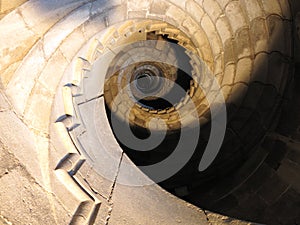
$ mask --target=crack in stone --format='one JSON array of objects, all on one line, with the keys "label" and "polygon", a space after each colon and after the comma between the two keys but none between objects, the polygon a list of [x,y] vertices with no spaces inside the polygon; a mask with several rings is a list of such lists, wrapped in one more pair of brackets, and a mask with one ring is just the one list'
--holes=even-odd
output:
[{"label": "crack in stone", "polygon": [[122,161],[123,161],[124,154],[122,151],[122,153],[118,167],[117,171],[112,187],[108,200],[110,202],[111,202],[113,193],[115,188],[116,182],[117,184],[117,180],[120,170]]},{"label": "crack in stone", "polygon": [[90,102],[94,101],[103,97],[105,95],[103,94],[100,95],[95,97],[87,100],[85,102],[79,103],[78,102],[78,106],[83,105]]},{"label": "crack in stone", "polygon": [[206,219],[209,225],[213,225],[210,220],[208,216],[208,212],[207,214],[206,210],[203,210],[204,213],[206,217]]},{"label": "crack in stone", "polygon": [[61,45],[64,43],[65,39],[60,46],[59,45],[57,52],[58,50],[66,61],[67,62],[70,64],[71,62],[64,53],[61,48]]},{"label": "crack in stone", "polygon": [[16,9],[16,13],[21,17],[23,22],[24,22],[26,28],[32,32],[35,36],[38,36],[36,33],[30,26],[25,19],[23,15],[21,10],[20,9]]},{"label": "crack in stone", "polygon": [[110,205],[110,208],[108,212],[108,216],[107,216],[105,221],[105,225],[108,225],[109,224],[109,220],[110,220],[113,208],[113,204],[112,199],[113,194],[117,181],[118,176],[120,171],[122,160],[123,162],[124,153],[122,153],[118,167],[116,175],[112,186],[110,194],[107,200],[108,200],[108,204]]}]

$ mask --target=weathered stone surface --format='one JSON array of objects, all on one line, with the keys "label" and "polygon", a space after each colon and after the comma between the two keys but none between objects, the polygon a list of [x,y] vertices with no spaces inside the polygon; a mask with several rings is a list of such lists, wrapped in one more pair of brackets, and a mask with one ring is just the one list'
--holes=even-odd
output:
[{"label": "weathered stone surface", "polygon": [[21,60],[32,46],[34,44],[36,36],[34,32],[27,28],[25,23],[21,15],[16,12],[13,12],[0,21],[0,33],[2,34],[0,37],[1,44],[0,49],[0,71],[2,71],[10,65],[10,64]]},{"label": "weathered stone surface", "polygon": [[19,6],[28,0],[1,0],[0,3],[0,14],[3,13],[5,13]]},{"label": "weathered stone surface", "polygon": [[236,83],[238,82],[242,82],[249,83],[251,77],[252,69],[252,60],[249,58],[244,58],[240,60],[239,60],[237,64],[236,71],[236,75],[234,81]]},{"label": "weathered stone surface", "polygon": [[[42,85],[38,83],[37,83],[33,91],[31,96],[28,100],[27,107],[24,114],[24,120],[29,127],[31,127],[36,130],[45,134],[49,133],[49,120],[51,112],[53,97],[54,99],[54,94]],[[34,117],[36,119],[31,119]]]},{"label": "weathered stone surface", "polygon": [[145,10],[149,10],[150,5],[150,1],[146,0],[135,1],[133,0],[128,0],[127,6],[128,8],[128,10],[134,11]]},{"label": "weathered stone surface", "polygon": [[204,0],[203,3],[203,7],[206,12],[209,16],[211,20],[215,23],[215,22],[219,17],[222,13],[222,10],[219,5],[215,0]]},{"label": "weathered stone surface", "polygon": [[[107,19],[108,24],[106,25],[110,26],[118,23],[125,22],[127,19],[128,14],[127,12],[128,8],[127,6],[123,4],[124,5],[117,6],[110,11],[107,18],[108,20]],[[116,16],[117,15],[119,16]]]},{"label": "weathered stone surface", "polygon": [[220,17],[216,22],[216,28],[218,32],[223,44],[229,39],[233,37],[231,29],[229,22],[227,18],[223,16],[224,17]]},{"label": "weathered stone surface", "polygon": [[234,83],[235,71],[236,67],[235,64],[230,64],[226,66],[225,69],[222,82],[222,86],[226,85],[230,85],[230,86]]},{"label": "weathered stone surface", "polygon": [[260,5],[259,0],[255,0],[249,1],[245,0],[241,0],[241,6],[247,10],[247,17],[249,18],[250,22],[254,19],[257,18],[265,16],[262,8]]},{"label": "weathered stone surface", "polygon": [[245,222],[231,218],[230,217],[224,216],[210,212],[206,211],[207,217],[210,224],[219,225],[250,225],[253,223]]},{"label": "weathered stone surface", "polygon": [[195,22],[200,23],[203,16],[205,12],[204,11],[196,2],[192,0],[188,0],[187,2],[186,0],[186,10],[189,14],[195,21]]},{"label": "weathered stone surface", "polygon": [[147,12],[148,11],[143,10],[145,11],[128,11],[128,18],[131,19],[142,18],[146,18]]},{"label": "weathered stone surface", "polygon": [[39,162],[36,146],[35,145],[34,136],[26,126],[13,112],[8,111],[0,113],[0,122],[1,120],[0,133],[1,133],[0,140],[9,150],[9,151],[15,155],[17,159],[24,163],[25,168],[27,169],[30,174],[42,184],[42,177]]},{"label": "weathered stone surface", "polygon": [[8,85],[6,92],[8,96],[15,108],[18,113],[22,115],[24,111],[26,106],[26,102],[30,94],[35,82],[35,80],[39,74],[42,70],[46,62],[44,57],[43,46],[42,42],[40,40],[30,52],[23,60],[22,64],[16,72],[14,76]]},{"label": "weathered stone surface", "polygon": [[[278,0],[281,8],[282,14],[283,17],[287,19],[291,19],[292,13],[292,11],[291,6],[287,0]],[[294,7],[292,8],[296,9],[295,5],[293,5]]]},{"label": "weathered stone surface", "polygon": [[8,110],[10,107],[8,101],[7,103],[7,99],[4,93],[0,90],[0,112],[3,111]]},{"label": "weathered stone surface", "polygon": [[151,5],[150,7],[150,11],[148,11],[152,14],[156,14],[165,15],[165,14],[167,10],[170,6],[172,4],[169,4],[166,2],[158,0],[154,0]]},{"label": "weathered stone surface", "polygon": [[232,41],[228,39],[225,43],[224,46],[224,61],[225,65],[232,63],[235,63],[237,59],[236,58],[235,52],[234,45]]},{"label": "weathered stone surface", "polygon": [[18,166],[19,165],[18,161],[14,158],[13,154],[8,151],[2,143],[0,143],[0,178],[7,174],[12,170]]},{"label": "weathered stone surface", "polygon": [[[278,51],[289,56],[290,38],[287,34],[290,27],[289,21],[282,21],[280,13],[284,11],[287,18],[289,14],[286,0],[279,0],[272,4],[265,0],[242,1],[219,0],[171,1],[172,7],[160,1],[124,1],[120,0],[95,2],[66,0],[54,2],[48,1],[31,0],[0,21],[0,57],[1,78],[16,112],[20,114],[20,119],[15,113],[8,111],[11,107],[0,92],[0,149],[0,183],[0,202],[9,202],[0,206],[0,223],[30,224],[66,224],[70,222],[70,216],[79,210],[83,215],[76,215],[72,221],[86,223],[85,217],[91,208],[80,207],[84,188],[92,197],[100,195],[106,199],[113,198],[111,204],[102,204],[97,221],[105,224],[110,218],[105,215],[111,215],[110,224],[140,224],[148,218],[149,224],[196,224],[209,222],[218,224],[236,224],[233,220],[225,217],[208,214],[208,219],[201,211],[175,198],[155,187],[132,188],[117,184],[111,194],[112,181],[104,181],[88,164],[84,164],[75,176],[70,177],[69,170],[76,166],[79,154],[76,159],[66,157],[64,176],[58,179],[56,166],[65,159],[68,147],[72,146],[73,153],[77,151],[71,140],[66,145],[65,139],[58,146],[55,139],[48,140],[48,125],[62,115],[60,110],[64,105],[54,104],[55,118],[50,117],[54,93],[64,70],[85,42],[92,36],[107,26],[124,21],[129,16],[165,20],[182,28],[192,36],[205,62],[215,62],[219,79],[225,70],[224,84],[229,85],[222,89],[228,101],[239,107],[240,102],[238,98],[243,98],[247,91],[253,93],[244,102],[234,127],[244,142],[260,142],[255,138],[267,127],[277,100],[274,86],[283,93],[286,80],[280,78],[288,72],[289,67],[284,57],[271,55],[268,51]],[[297,218],[293,210],[300,206],[295,203],[288,205],[289,200],[298,197],[299,184],[291,179],[298,176],[298,152],[294,150],[286,153],[289,160],[282,160],[282,152],[276,153],[276,165],[255,173],[255,177],[248,182],[252,195],[232,194],[223,203],[224,208],[241,207],[241,202],[251,208],[254,218],[258,218],[265,213],[270,218],[273,211],[292,223],[288,215]],[[291,137],[299,136],[298,116],[294,115],[293,126],[284,131]],[[248,88],[249,80],[261,82],[261,88]],[[73,179],[79,178],[86,179],[79,187]],[[264,14],[262,6],[267,14],[275,13],[277,15],[259,19]],[[296,115],[298,105],[295,97],[292,109]],[[70,64],[65,77],[71,76],[73,68]],[[66,210],[57,202],[53,192],[65,205]],[[253,46],[255,56],[250,57],[251,50],[248,46]],[[92,140],[83,135],[81,141],[86,142]],[[259,188],[259,195],[257,199],[252,198]],[[274,46],[267,43],[275,43],[279,40],[285,40]],[[247,215],[247,210],[241,209],[242,213],[237,215]],[[273,206],[265,211],[266,202]],[[204,31],[195,26],[202,23]],[[103,127],[104,120],[99,119],[100,127]],[[85,109],[84,114],[89,115],[90,109]],[[92,204],[88,196],[87,201],[86,206]],[[7,7],[14,2],[20,2],[20,0],[10,1]],[[252,62],[254,69],[250,78]],[[62,84],[70,82],[69,77]],[[286,206],[284,210],[279,210],[281,206]],[[288,189],[284,183],[293,187]],[[270,187],[278,185],[269,192]],[[204,8],[207,12],[203,19]],[[280,181],[274,178],[279,175]],[[250,35],[246,32],[250,27]],[[88,184],[91,189],[85,189]],[[268,160],[273,159],[271,154]],[[113,170],[118,171],[114,165]],[[152,14],[148,15],[149,9]],[[131,9],[129,13],[127,6]]]},{"label": "weathered stone surface", "polygon": [[[41,36],[45,33],[59,21],[60,21],[69,14],[72,13],[81,6],[89,2],[88,0],[84,0],[74,1],[70,0],[58,1],[48,1],[32,0],[34,1],[29,1],[20,7],[18,8],[27,26],[32,30],[38,35]],[[73,18],[79,20],[80,16],[77,18]],[[75,22],[75,20],[71,22]]]},{"label": "weathered stone surface", "polygon": [[[56,91],[58,85],[66,69],[69,64],[69,61],[65,57],[60,50],[57,50],[49,60],[45,66],[45,67],[37,80],[42,84],[38,87],[40,87],[44,86],[49,91],[48,96],[52,97],[51,96],[51,92],[53,95]],[[75,44],[74,44],[73,48],[75,52],[76,51]],[[66,54],[70,54],[69,51],[66,51]],[[37,92],[33,91],[32,95]]]},{"label": "weathered stone surface", "polygon": [[253,51],[251,45],[248,44],[251,43],[249,29],[247,28],[243,29],[240,29],[236,34],[234,43],[235,47],[236,54],[238,59],[251,56]]},{"label": "weathered stone surface", "polygon": [[259,18],[255,18],[250,25],[250,36],[253,43],[254,52],[255,54],[267,50],[268,42],[268,35],[267,30],[266,23],[265,19]]},{"label": "weathered stone surface", "polygon": [[5,88],[6,88],[9,82],[12,78],[15,72],[20,65],[21,63],[21,61],[17,62],[16,62],[10,65],[5,69],[1,75],[0,81]]},{"label": "weathered stone surface", "polygon": [[[84,23],[81,28],[76,29],[71,35],[67,37],[62,45],[61,44],[62,50],[64,45],[66,45],[66,48],[64,52],[68,51],[69,52],[63,55],[69,56],[68,55],[73,56],[79,49],[79,48],[82,44],[83,38],[81,38],[82,33],[84,37],[87,40],[91,39],[90,38],[106,28],[106,17],[107,19],[105,12],[104,14],[100,14],[94,17],[93,20],[90,20]],[[114,11],[112,9],[110,12]]]},{"label": "weathered stone surface", "polygon": [[201,25],[207,36],[210,43],[211,48],[214,55],[215,56],[221,53],[223,49],[223,46],[221,42],[220,38],[213,22],[208,16],[204,16],[201,22]]},{"label": "weathered stone surface", "polygon": [[0,204],[1,215],[8,219],[11,223],[16,224],[67,224],[69,220],[68,212],[63,207],[55,198],[52,194],[48,193],[41,188],[32,178],[23,167],[19,166],[7,174],[0,179],[0,202],[5,202],[5,204]]},{"label": "weathered stone surface", "polygon": [[79,8],[74,12],[60,21],[51,28],[51,30],[45,35],[43,43],[44,43],[43,49],[44,49],[45,58],[49,58],[63,41],[70,33],[83,23],[89,18],[91,4],[87,4]]},{"label": "weathered stone surface", "polygon": [[218,2],[222,9],[226,9],[225,8],[231,0],[215,0]]},{"label": "weathered stone surface", "polygon": [[170,20],[175,22],[175,24],[171,23],[171,24],[175,26],[179,26],[182,22],[183,21],[185,20],[186,16],[185,12],[181,9],[173,5],[169,7],[166,13],[166,17],[172,19]]},{"label": "weathered stone surface", "polygon": [[[271,5],[268,0],[263,0],[261,1],[263,6],[263,7],[266,14],[267,15],[274,14],[281,15],[282,13],[280,5],[278,0],[273,1]],[[287,1],[286,4],[288,4]]]},{"label": "weathered stone surface", "polygon": [[196,33],[199,29],[199,26],[191,17],[187,17],[182,23],[182,24],[183,29],[180,30],[184,31],[184,33],[188,35],[188,34],[192,34]]},{"label": "weathered stone surface", "polygon": [[226,6],[225,13],[228,18],[230,22],[231,28],[232,26],[233,33],[236,33],[238,30],[239,29],[245,26],[247,26],[247,23],[244,15],[242,10],[241,9],[240,2],[238,1],[232,1]]},{"label": "weathered stone surface", "polygon": [[[195,208],[191,205],[173,197],[157,187],[152,186],[138,187],[130,187],[117,184],[114,190],[113,199],[112,198],[114,204],[112,214],[109,223],[113,225],[122,224],[126,225],[139,224],[142,220],[144,225],[157,224],[165,225],[174,224],[207,225],[206,217],[203,212]],[[162,196],[167,196],[163,202],[162,200]],[[126,202],[126,207],[122,206]],[[135,198],[135,202],[131,200]]]}]

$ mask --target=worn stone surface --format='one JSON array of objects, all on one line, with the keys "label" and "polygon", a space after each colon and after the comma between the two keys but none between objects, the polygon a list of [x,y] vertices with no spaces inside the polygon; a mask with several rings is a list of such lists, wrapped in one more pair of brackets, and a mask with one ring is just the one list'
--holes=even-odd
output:
[{"label": "worn stone surface", "polygon": [[254,223],[246,222],[241,221],[230,218],[231,217],[224,216],[207,211],[206,210],[207,217],[210,224],[217,225],[254,225]]},{"label": "worn stone surface", "polygon": [[0,201],[6,204],[0,204],[0,209],[1,213],[5,218],[9,218],[8,221],[16,225],[21,224],[67,224],[69,218],[68,213],[58,201],[54,197],[52,194],[48,193],[39,186],[22,166],[17,167],[0,178],[0,184],[1,188],[0,193]]},{"label": "worn stone surface", "polygon": [[[151,1],[92,1],[86,0],[41,1],[33,0],[21,5],[25,0],[1,0],[0,5],[0,22],[0,66],[1,80],[6,91],[0,92],[0,224],[69,224],[81,224],[94,217],[93,209],[101,201],[99,214],[95,220],[96,224],[195,224],[250,224],[208,212],[205,216],[203,211],[174,197],[155,186],[139,188],[123,186],[104,179],[86,162],[81,166],[80,156],[76,149],[80,144],[73,140],[57,140],[61,133],[56,133],[57,137],[49,140],[49,127],[58,117],[63,115],[62,105],[54,103],[55,112],[59,114],[55,119],[50,116],[57,86],[65,70],[83,44],[99,31],[130,18],[148,18],[164,20],[182,29],[191,36],[206,63],[211,63],[217,59],[215,72],[223,76],[224,94],[229,102],[240,108],[232,127],[234,132],[238,133],[235,138],[244,143],[257,142],[256,136],[271,123],[273,116],[270,109],[278,105],[277,93],[284,95],[288,76],[282,76],[288,73],[292,42],[289,34],[291,30],[290,21],[281,18],[291,19],[289,8],[286,0],[277,0],[271,4],[268,0],[238,1],[223,0]],[[245,183],[237,184],[237,188],[220,202],[219,208],[224,208],[220,212],[243,218],[250,218],[273,223],[284,222],[288,224],[299,221],[299,203],[291,201],[299,198],[299,146],[293,144],[290,140],[300,141],[299,108],[299,87],[292,91],[293,97],[280,120],[280,125],[277,130],[289,147],[279,146],[268,150],[273,151]],[[246,149],[242,149],[233,156],[241,162],[247,158],[240,152]],[[66,77],[71,76],[73,68],[72,64],[66,72]],[[249,86],[249,81],[260,83],[257,87]],[[82,142],[93,141],[82,134]],[[235,145],[226,155],[231,159]],[[246,99],[242,98],[248,91],[252,92]],[[10,11],[20,5],[15,11]],[[12,104],[8,103],[6,95]],[[84,132],[81,128],[77,132]]]},{"label": "worn stone surface", "polygon": [[4,93],[0,90],[0,111],[5,111],[9,109],[10,107],[9,102],[8,104],[7,99]]},{"label": "worn stone surface", "polygon": [[7,15],[9,13],[16,8],[27,1],[28,0],[1,0],[0,3],[0,19]]},{"label": "worn stone surface", "polygon": [[27,28],[25,23],[21,16],[17,12],[13,12],[7,16],[0,21],[0,32],[2,33],[1,37],[0,56],[1,56],[0,63],[0,71],[2,71],[8,67],[12,63],[21,60],[30,49],[35,41],[35,34],[31,30]]},{"label": "worn stone surface", "polygon": [[0,13],[5,13],[5,12],[13,9],[19,6],[25,2],[27,1],[25,0],[1,0],[0,5]]},{"label": "worn stone surface", "polygon": [[52,27],[57,23],[62,20],[70,14],[71,14],[82,6],[89,2],[88,0],[81,0],[75,1],[71,0],[57,1],[40,1],[34,0],[36,1],[30,1],[18,8],[25,21],[26,25],[38,35],[42,36]]},{"label": "worn stone surface", "polygon": [[[181,200],[174,198],[176,197],[166,196],[169,195],[158,188],[153,186],[143,187],[130,187],[117,184],[113,194],[113,198],[114,206],[110,220],[110,224],[116,225],[121,224],[127,225],[132,224],[140,224],[142,220],[144,225],[153,224],[161,224],[165,225],[172,224],[191,224],[206,225],[210,224],[206,221],[206,217],[203,211],[192,210],[194,206],[184,203],[179,203]],[[126,207],[122,206],[125,202]],[[131,199],[135,199],[135,201],[131,201]]]}]

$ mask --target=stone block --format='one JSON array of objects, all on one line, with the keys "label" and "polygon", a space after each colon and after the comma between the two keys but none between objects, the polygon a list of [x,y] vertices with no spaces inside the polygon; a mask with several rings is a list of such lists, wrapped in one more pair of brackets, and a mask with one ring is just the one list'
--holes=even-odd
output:
[{"label": "stone block", "polygon": [[167,10],[171,5],[170,3],[163,1],[157,0],[153,0],[153,1],[150,6],[150,11],[148,11],[152,14],[154,14],[165,15]]},{"label": "stone block", "polygon": [[146,10],[148,11],[150,7],[150,1],[146,0],[135,1],[133,0],[128,0],[127,6],[129,11],[133,11]]},{"label": "stone block", "polygon": [[269,70],[268,75],[267,83],[273,85],[280,94],[282,94],[284,90],[284,85],[285,87],[287,77],[285,75],[287,74],[289,67],[288,63],[286,62],[285,61],[281,54],[275,52],[270,55],[269,54],[269,58],[268,67],[269,65],[268,72]]},{"label": "stone block", "polygon": [[219,17],[222,13],[222,10],[219,5],[215,0],[204,0],[203,2],[203,6],[204,10],[209,16],[213,23],[215,23],[215,22]]},{"label": "stone block", "polygon": [[28,0],[1,0],[0,5],[0,13],[6,12],[12,10],[16,8]]},{"label": "stone block", "polygon": [[251,75],[251,81],[253,82],[257,81],[263,83],[267,83],[269,66],[269,55],[265,53],[260,53],[256,55],[256,56],[253,63],[253,71]]},{"label": "stone block", "polygon": [[61,52],[60,50],[57,50],[51,58],[47,63],[40,76],[39,77],[38,81],[46,87],[50,92],[55,93],[59,83],[69,63],[65,57]]},{"label": "stone block", "polygon": [[264,15],[264,13],[262,7],[261,8],[259,0],[254,0],[250,1],[246,0],[241,0],[241,7],[244,8],[247,14],[247,16],[250,22],[256,18],[263,17]]},{"label": "stone block", "polygon": [[281,8],[282,16],[286,19],[290,20],[292,17],[292,11],[290,7],[289,1],[287,0],[278,0]]},{"label": "stone block", "polygon": [[193,0],[189,0],[187,1],[186,2],[186,11],[195,21],[196,22],[199,24],[200,24],[202,18],[205,12],[204,11],[202,7],[194,1]]},{"label": "stone block", "polygon": [[[35,81],[41,72],[43,68],[46,63],[46,61],[44,57],[42,41],[39,41],[31,50],[29,54],[24,58],[22,63],[12,79],[8,85],[6,92],[14,107],[19,114],[23,114],[26,106],[26,103],[34,86]],[[23,75],[26,74],[26,76]]]},{"label": "stone block", "polygon": [[246,29],[241,29],[238,31],[237,32],[234,41],[235,49],[237,56],[236,56],[238,59],[252,56],[252,54],[253,50],[251,46],[251,42],[249,30],[248,28],[244,28]]},{"label": "stone block", "polygon": [[254,54],[256,54],[260,52],[267,51],[268,49],[268,32],[266,22],[266,20],[262,18],[257,18],[252,21],[250,25],[250,35],[252,42],[252,43],[254,50]]},{"label": "stone block", "polygon": [[218,35],[218,33],[214,24],[210,19],[208,16],[204,16],[201,22],[201,26],[203,30],[204,30],[207,36],[210,43],[211,48],[214,56],[215,56],[221,53],[223,49],[223,46]]},{"label": "stone block", "polygon": [[241,9],[240,2],[238,1],[232,1],[226,6],[225,13],[225,14],[228,18],[230,22],[231,27],[234,34],[240,29],[247,26],[247,24],[244,13],[243,12]]},{"label": "stone block", "polygon": [[225,8],[231,0],[216,0],[222,9],[224,10]]},{"label": "stone block", "polygon": [[146,18],[147,12],[148,11],[143,10],[141,11],[128,11],[128,18],[130,19],[145,18]]},{"label": "stone block", "polygon": [[0,47],[0,71],[2,71],[12,64],[21,60],[26,54],[35,42],[37,38],[33,32],[29,29],[26,26],[21,15],[16,12],[12,12],[0,21],[0,33],[2,34],[0,37],[1,46]]},{"label": "stone block", "polygon": [[234,79],[234,83],[242,82],[249,83],[251,77],[252,71],[252,59],[248,58],[243,58],[238,61],[236,68],[236,74]]},{"label": "stone block", "polygon": [[222,41],[223,45],[227,42],[225,41],[230,41],[229,38],[230,40],[233,36],[232,32],[231,31],[231,27],[228,20],[225,16],[221,17],[216,21],[216,28]]},{"label": "stone block", "polygon": [[287,56],[291,56],[292,42],[292,35],[291,26],[290,22],[282,20],[283,19],[277,16],[273,15],[268,17],[266,21],[268,28],[269,37],[268,44],[268,52],[277,51]]},{"label": "stone block", "polygon": [[63,19],[61,20],[56,24],[45,34],[43,42],[44,46],[43,47],[46,60],[47,59],[51,58],[50,57],[61,44],[67,36],[71,34],[74,30],[86,21],[88,20],[90,13],[90,9],[91,5],[87,4],[79,8]]},{"label": "stone block", "polygon": [[52,102],[54,97],[54,93],[49,91],[49,90],[42,85],[38,83],[37,83],[27,103],[27,106],[24,115],[24,119],[29,126],[45,134],[49,133],[49,121],[51,113],[52,106]]},{"label": "stone block", "polygon": [[4,93],[0,90],[0,113],[1,111],[5,111],[11,108],[10,107],[10,106]]},{"label": "stone block", "polygon": [[233,44],[232,40],[229,39],[225,42],[224,47],[224,63],[225,65],[233,63],[236,63],[237,60],[235,52],[234,43]]},{"label": "stone block", "polygon": [[235,73],[236,65],[234,64],[230,64],[225,67],[225,70],[222,82],[222,86],[228,85],[231,86],[234,82]]},{"label": "stone block", "polygon": [[183,29],[181,29],[186,35],[191,36],[199,30],[199,24],[198,24],[190,17],[186,17],[186,18],[182,23],[182,25]]},{"label": "stone block", "polygon": [[[21,6],[20,5],[19,9],[28,27],[35,32],[37,36],[41,36],[47,32],[52,27],[60,21],[65,20],[62,18],[68,17],[68,15],[75,15],[78,10],[82,7],[86,7],[84,5],[88,4],[89,0],[80,0],[78,1],[66,0],[64,1],[29,1]],[[69,26],[70,26],[78,21],[76,20],[80,20],[80,15],[78,15],[77,18],[73,18],[74,20],[70,22]],[[62,34],[63,33],[61,29]]]},{"label": "stone block", "polygon": [[[273,14],[282,15],[281,7],[278,0],[274,0],[271,4],[271,2],[267,0],[261,0],[265,14],[267,14],[264,16],[268,17],[266,16]],[[289,4],[287,1],[286,4]]]},{"label": "stone block", "polygon": [[[74,57],[79,50],[82,46],[85,40],[85,35],[90,37],[89,32],[92,30],[94,30],[91,24],[93,22],[89,22],[91,23],[85,24],[84,29],[84,34],[79,28],[73,31],[64,41],[59,47],[60,51],[61,49],[61,53],[70,63]],[[101,23],[98,23],[99,27]]]},{"label": "stone block", "polygon": [[232,93],[228,99],[228,103],[231,103],[237,106],[239,106],[242,102],[244,100],[246,93],[247,95],[248,90],[248,86],[246,84],[242,83],[237,83],[233,85],[232,89]]},{"label": "stone block", "polygon": [[[69,41],[75,42],[78,47],[80,47],[79,43],[83,44],[84,40],[80,40],[82,41],[77,40],[77,44],[75,38],[77,35],[80,36],[83,34],[85,40],[89,40],[95,35],[96,39],[98,37],[101,32],[102,31],[106,29],[107,15],[108,14],[102,13],[98,15],[96,15],[92,18],[83,24],[82,26],[75,30],[75,31],[77,34],[74,33],[74,37]],[[111,12],[112,12],[113,9],[112,9],[108,11]],[[71,37],[73,35],[72,33]]]},{"label": "stone block", "polygon": [[[122,4],[124,5],[117,6],[110,11],[109,10],[108,19],[108,26],[110,26],[118,23],[125,22],[127,19],[127,10],[129,11],[126,6],[126,5]],[[133,9],[132,11],[134,11]],[[116,16],[117,15],[119,16]]]},{"label": "stone block", "polygon": [[10,65],[5,69],[1,75],[0,82],[3,86],[5,89],[12,78],[16,70],[17,70],[21,63],[21,61],[17,62],[16,62]]},{"label": "stone block", "polygon": [[207,36],[203,30],[204,29],[200,29],[193,35],[192,40],[193,42],[197,47],[198,48],[201,55],[201,58],[206,62],[213,62],[213,56],[211,47]]},{"label": "stone block", "polygon": [[40,168],[40,164],[38,156],[38,150],[35,145],[35,137],[31,131],[27,127],[13,112],[8,111],[0,113],[0,122],[1,120],[0,133],[1,133],[0,140],[10,151],[18,160],[22,162],[27,171],[41,184],[43,179]]},{"label": "stone block", "polygon": [[[173,5],[169,7],[166,13],[166,19],[167,23],[169,18],[171,24],[178,27],[186,18],[186,13],[181,9],[174,5]],[[175,23],[174,25],[172,22],[173,20]]]}]

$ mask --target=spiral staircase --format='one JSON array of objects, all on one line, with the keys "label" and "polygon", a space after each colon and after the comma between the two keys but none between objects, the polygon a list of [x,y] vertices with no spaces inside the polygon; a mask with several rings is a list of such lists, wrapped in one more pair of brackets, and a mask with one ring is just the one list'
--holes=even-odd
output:
[{"label": "spiral staircase", "polygon": [[[300,119],[299,40],[297,33],[300,28],[299,2],[290,0],[183,0],[75,0],[50,1],[46,0],[0,0],[0,211],[0,224],[115,224],[119,225],[152,224],[300,224]],[[119,60],[140,53],[135,44],[144,41],[162,41],[162,45],[153,46],[144,45],[142,51],[158,52],[152,60],[163,55],[160,51],[175,42],[187,55],[193,77],[188,79],[187,94],[195,104],[201,127],[201,131],[197,149],[185,167],[168,179],[157,184],[151,181],[156,179],[142,172],[137,166],[149,162],[144,159],[159,157],[163,154],[139,153],[123,147],[114,131],[109,115],[113,114],[121,120],[126,110],[119,105],[114,109],[110,103],[120,92],[116,86],[120,73],[114,73],[108,80],[107,73]],[[204,153],[202,146],[209,142],[211,116],[208,112],[210,107],[199,87],[210,82],[200,79],[202,63],[209,71],[218,84],[226,102],[227,120],[223,143],[217,156],[211,165],[202,172],[197,169]],[[136,129],[145,129],[150,118],[165,119],[170,132],[178,130],[178,117],[175,112],[176,107],[156,110],[149,110],[144,103],[140,106],[134,105],[130,119]],[[145,67],[148,72],[141,75],[151,81],[158,67],[171,81],[173,68],[157,63],[135,65],[138,72]],[[176,66],[182,59],[168,48],[168,57]],[[176,142],[177,136],[171,133],[166,146]],[[184,107],[187,101],[184,96],[177,103]],[[119,46],[129,46],[125,51],[116,52]],[[141,83],[136,87],[142,89],[150,83]],[[146,185],[127,185],[138,181]],[[121,102],[130,101],[123,95]],[[190,119],[186,124],[194,124],[194,120]]]}]

